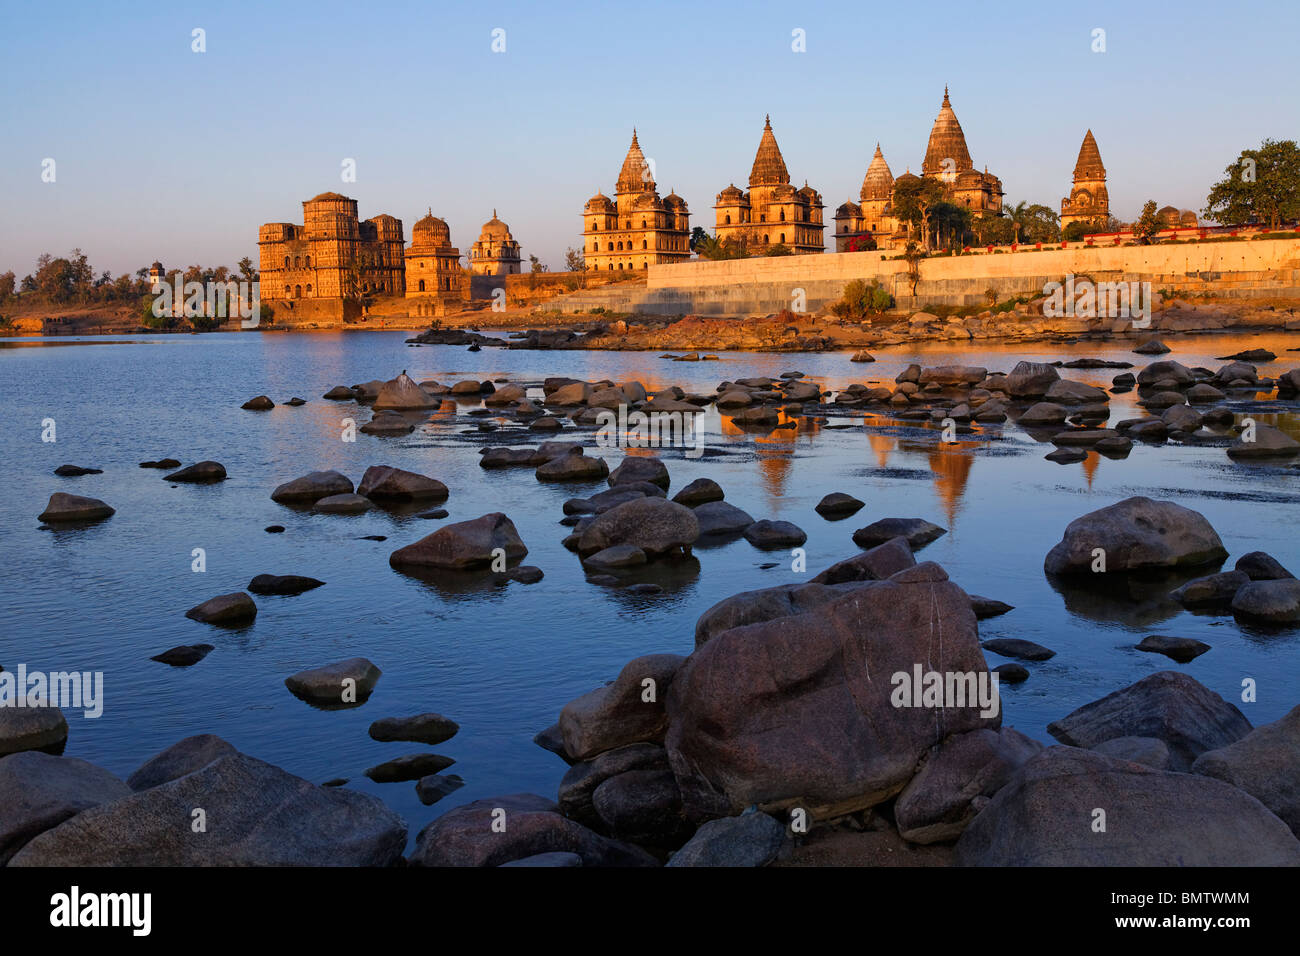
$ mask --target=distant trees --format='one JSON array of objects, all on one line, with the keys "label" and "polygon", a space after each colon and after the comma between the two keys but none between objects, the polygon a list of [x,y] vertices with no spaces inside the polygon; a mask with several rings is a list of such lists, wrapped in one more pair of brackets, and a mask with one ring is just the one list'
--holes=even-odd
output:
[{"label": "distant trees", "polygon": [[794,255],[793,250],[783,243],[769,245],[763,254],[768,257],[776,257]]},{"label": "distant trees", "polygon": [[722,260],[747,258],[749,254],[746,242],[742,239],[729,237],[721,240],[716,236],[707,235],[697,243],[695,250],[700,258],[712,260]]},{"label": "distant trees", "polygon": [[1049,207],[1041,204],[1032,204],[1022,201],[1013,206],[1005,204],[1003,211],[1010,223],[1013,243],[1026,242],[1038,243],[1059,241],[1061,237],[1058,215]]},{"label": "distant trees", "polygon": [[541,263],[540,259],[535,255],[530,255],[529,258],[531,265],[530,272],[535,273],[539,273],[548,271],[547,266]]},{"label": "distant trees", "polygon": [[875,279],[869,284],[862,280],[854,280],[845,285],[841,299],[830,306],[830,311],[839,318],[854,321],[861,321],[874,313],[881,313],[894,306],[893,296]]},{"label": "distant trees", "polygon": [[1146,245],[1154,243],[1154,237],[1161,231],[1162,227],[1157,215],[1157,203],[1153,200],[1148,200],[1144,205],[1141,216],[1135,224],[1133,230],[1135,237],[1140,244]]},{"label": "distant trees", "polygon": [[893,217],[899,221],[906,223],[919,230],[921,237],[921,246],[926,249],[931,248],[930,237],[930,208],[944,201],[945,194],[943,184],[931,178],[906,179],[901,183],[896,183],[893,195]]},{"label": "distant trees", "polygon": [[580,249],[569,247],[565,253],[565,261],[566,271],[573,272],[585,272],[586,268],[584,251]]},{"label": "distant trees", "polygon": [[1243,150],[1236,161],[1225,168],[1225,178],[1212,186],[1203,215],[1224,225],[1238,225],[1253,221],[1267,223],[1270,229],[1276,230],[1281,221],[1300,218],[1300,149],[1293,140],[1275,141],[1266,138],[1258,149]]},{"label": "distant trees", "polygon": [[[0,301],[27,301],[40,305],[85,305],[127,302],[148,294],[150,290],[148,265],[115,278],[106,269],[97,275],[82,250],[77,247],[66,256],[57,257],[45,252],[38,256],[33,272],[18,280],[13,270],[0,275]],[[173,283],[178,276],[184,281],[217,282],[234,281],[237,275],[225,265],[207,267],[196,264],[182,270],[171,270],[165,279]],[[240,260],[238,278],[250,282],[259,280],[251,259],[246,257]]]},{"label": "distant trees", "polygon": [[708,239],[709,235],[706,229],[697,225],[692,231],[689,241],[689,247],[691,251],[696,251],[701,242]]},{"label": "distant trees", "polygon": [[3,303],[14,296],[16,292],[16,279],[14,271],[10,270],[0,275],[0,303]]}]

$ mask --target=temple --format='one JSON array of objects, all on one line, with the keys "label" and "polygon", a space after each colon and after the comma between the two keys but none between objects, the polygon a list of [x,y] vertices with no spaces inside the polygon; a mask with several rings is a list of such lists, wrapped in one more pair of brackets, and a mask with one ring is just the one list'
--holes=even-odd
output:
[{"label": "temple", "polygon": [[585,203],[583,214],[583,239],[586,268],[590,270],[643,270],[652,264],[686,261],[691,257],[689,211],[685,200],[673,192],[661,199],[658,193],[651,164],[644,157],[634,129],[632,140],[617,180],[614,200],[599,192]]},{"label": "temple", "polygon": [[479,238],[471,247],[469,253],[469,268],[471,273],[479,275],[501,275],[518,274],[521,270],[520,245],[513,237],[507,224],[499,219],[494,208],[492,218],[483,225]]},{"label": "temple", "polygon": [[715,206],[715,235],[719,241],[732,240],[752,254],[763,254],[781,246],[796,254],[824,252],[822,196],[805,182],[802,188],[794,189],[768,116],[750,173],[747,192],[731,184],[717,195]]},{"label": "temple", "polygon": [[1086,133],[1080,148],[1073,175],[1073,183],[1070,195],[1061,202],[1060,226],[1063,231],[1072,223],[1081,222],[1087,225],[1105,226],[1109,218],[1109,202],[1106,181],[1106,173],[1094,135],[1090,129]]}]

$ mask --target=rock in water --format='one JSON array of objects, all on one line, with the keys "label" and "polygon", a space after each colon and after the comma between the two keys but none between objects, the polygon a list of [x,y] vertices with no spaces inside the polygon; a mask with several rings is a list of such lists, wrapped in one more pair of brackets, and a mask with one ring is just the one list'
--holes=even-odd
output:
[{"label": "rock in water", "polygon": [[1201,755],[1192,766],[1192,772],[1225,781],[1256,798],[1287,824],[1295,835],[1300,836],[1300,707],[1296,707],[1278,721],[1256,728],[1239,741]]},{"label": "rock in water", "polygon": [[127,784],[132,791],[142,791],[179,778],[207,766],[221,757],[238,753],[232,745],[218,736],[210,734],[201,734],[182,739],[149,759],[136,770],[127,780]]},{"label": "rock in water", "polygon": [[1186,663],[1211,649],[1210,645],[1194,639],[1161,635],[1148,635],[1135,647],[1140,651],[1163,654],[1180,663]]},{"label": "rock in water", "polygon": [[373,690],[383,671],[367,659],[358,657],[332,664],[301,671],[285,679],[285,686],[296,696],[303,700],[321,705],[348,706],[363,703]]},{"label": "rock in water", "polygon": [[323,497],[317,500],[313,506],[313,510],[320,513],[335,514],[358,514],[373,509],[374,505],[370,500],[360,495],[352,493],[346,493]]},{"label": "rock in water", "polygon": [[116,776],[83,760],[34,752],[23,752],[0,759],[0,867],[4,865],[33,838],[85,810],[130,795],[131,790]]},{"label": "rock in water", "polygon": [[[897,794],[910,780],[922,755],[950,734],[1000,725],[1000,710],[992,692],[969,598],[938,565],[926,562],[882,582],[863,586],[812,612],[735,628],[716,635],[692,654],[674,679],[669,694],[667,748],[689,818],[732,814],[756,803],[761,808],[803,807],[815,817],[839,815],[874,806]],[[920,684],[930,684],[923,673],[969,675],[959,684],[978,698],[979,675],[984,675],[987,707],[965,699],[946,707],[926,706]]]},{"label": "rock in water", "polygon": [[[671,654],[651,654],[630,661],[611,684],[597,688],[571,701],[562,709],[559,721],[565,751],[573,760],[585,760],[605,751],[643,741],[662,741],[667,722],[664,704],[668,690],[684,658]],[[653,695],[647,695],[647,689],[653,690]]]},{"label": "rock in water", "polygon": [[165,476],[165,480],[180,483],[207,483],[225,480],[227,476],[226,470],[221,463],[210,460],[205,460],[185,467]]},{"label": "rock in water", "polygon": [[1236,742],[1251,731],[1251,725],[1239,709],[1191,677],[1176,671],[1160,671],[1098,700],[1082,706],[1063,718],[1048,725],[1048,733],[1065,744],[1089,749],[1109,739],[1124,736],[1152,737],[1164,741],[1170,750],[1172,771],[1186,772],[1201,753]]},{"label": "rock in water", "polygon": [[69,464],[65,464],[54,469],[54,474],[58,476],[67,477],[74,477],[102,473],[102,469],[73,465]]},{"label": "rock in water", "polygon": [[400,782],[419,779],[440,772],[455,763],[454,759],[442,755],[430,753],[418,753],[406,755],[384,762],[365,771],[366,776],[377,783]]},{"label": "rock in water", "polygon": [[390,555],[390,565],[399,570],[471,570],[489,567],[498,554],[502,554],[507,563],[517,562],[529,553],[511,520],[500,512],[445,526],[418,541],[397,550]]},{"label": "rock in water", "polygon": [[1047,555],[1044,566],[1046,573],[1061,575],[1091,574],[1098,559],[1097,549],[1101,549],[1106,573],[1193,567],[1221,561],[1228,555],[1217,533],[1201,514],[1171,502],[1154,500],[1144,497],[1132,497],[1077,518],[1069,524],[1062,540]]},{"label": "rock in water", "polygon": [[390,466],[381,465],[368,467],[357,488],[357,493],[371,499],[407,500],[426,499],[441,501],[448,497],[448,487],[440,481],[412,472]]},{"label": "rock in water", "polygon": [[416,791],[421,803],[427,806],[431,805],[464,785],[463,779],[456,774],[431,774],[419,779],[416,784]]},{"label": "rock in water", "polygon": [[1048,648],[1028,640],[1013,638],[998,638],[986,641],[982,645],[985,649],[1001,655],[1031,661],[1043,661],[1054,657],[1056,652]]},{"label": "rock in water", "polygon": [[243,592],[234,592],[212,598],[186,611],[186,617],[200,622],[223,626],[236,627],[251,623],[256,618],[257,608],[251,597]]},{"label": "rock in water", "polygon": [[1056,368],[1049,364],[1020,361],[1006,377],[1005,383],[1007,392],[1012,398],[1042,398],[1060,377]]},{"label": "rock in water", "polygon": [[253,578],[248,587],[252,593],[262,595],[295,595],[322,586],[325,582],[310,577],[298,575],[280,575],[260,574]]},{"label": "rock in water", "polygon": [[282,503],[306,506],[329,496],[353,493],[354,487],[350,479],[335,470],[313,472],[277,486],[271,494],[272,500]]},{"label": "rock in water", "polygon": [[814,509],[817,513],[828,519],[846,517],[855,513],[863,507],[865,503],[849,494],[836,492],[825,495]]},{"label": "rock in water", "polygon": [[268,410],[274,407],[274,402],[268,397],[264,395],[260,395],[245,402],[240,408],[250,410]]},{"label": "rock in water", "polygon": [[653,457],[627,456],[622,463],[609,474],[607,481],[611,487],[623,484],[641,481],[649,482],[667,490],[670,484],[670,478],[667,467],[659,458]]},{"label": "rock in water", "polygon": [[186,667],[191,666],[201,661],[215,648],[211,644],[179,645],[152,657],[151,659],[176,667]]},{"label": "rock in water", "polygon": [[50,498],[46,509],[38,516],[39,520],[50,523],[92,521],[101,520],[114,514],[115,510],[100,499],[62,493],[53,493]]},{"label": "rock in water", "polygon": [[[1234,460],[1286,459],[1300,454],[1300,443],[1279,429],[1265,424],[1255,424],[1252,441],[1240,440],[1227,448],[1227,455]],[[1247,436],[1243,432],[1243,439]]]},{"label": "rock in water", "polygon": [[744,537],[753,545],[761,550],[784,549],[800,546],[806,542],[808,535],[801,529],[789,521],[775,521],[764,519],[750,524],[744,531]]},{"label": "rock in water", "polygon": [[1278,626],[1300,623],[1300,580],[1291,579],[1249,581],[1234,594],[1231,603],[1231,609],[1236,616],[1258,624]]},{"label": "rock in water", "polygon": [[853,542],[864,549],[876,547],[898,537],[904,538],[913,551],[918,550],[945,534],[947,530],[923,519],[917,518],[887,518],[875,522],[853,533]]},{"label": "rock in water", "polygon": [[[33,839],[10,862],[10,866],[388,866],[399,862],[406,842],[406,825],[400,817],[373,796],[351,790],[322,788],[257,759],[239,753],[225,756],[196,771],[169,782],[90,809]],[[197,807],[205,809],[210,827],[200,840],[190,834],[188,822]]]},{"label": "rock in water", "polygon": [[436,713],[426,713],[407,717],[397,717],[383,718],[372,723],[369,729],[369,736],[376,741],[389,742],[397,741],[418,742],[432,745],[446,741],[458,732],[459,726],[456,722]]},{"label": "rock in water", "polygon": [[578,542],[579,555],[586,556],[618,544],[631,544],[653,557],[677,550],[688,550],[700,536],[700,525],[692,509],[665,499],[647,497],[625,502],[600,515],[582,532]]},{"label": "rock in water", "polygon": [[814,577],[810,583],[831,584],[870,580],[883,580],[906,568],[915,566],[916,562],[914,554],[906,538],[896,537],[853,557],[837,563]]},{"label": "rock in water", "polygon": [[37,750],[52,754],[61,754],[65,746],[69,727],[59,707],[25,707],[5,706],[0,708],[0,757],[25,751]]},{"label": "rock in water", "polygon": [[[956,846],[957,863],[967,866],[1253,866],[1300,866],[1300,844],[1283,823],[1254,798],[1220,781],[1182,773],[1162,772],[1073,747],[1050,747],[1023,764],[964,832]],[[1098,833],[1089,825],[1098,807],[1106,810],[1106,833]]]},{"label": "rock in water", "polygon": [[404,371],[398,377],[385,383],[378,393],[373,406],[375,410],[405,410],[431,408],[441,404],[441,400],[428,394],[412,379]]}]

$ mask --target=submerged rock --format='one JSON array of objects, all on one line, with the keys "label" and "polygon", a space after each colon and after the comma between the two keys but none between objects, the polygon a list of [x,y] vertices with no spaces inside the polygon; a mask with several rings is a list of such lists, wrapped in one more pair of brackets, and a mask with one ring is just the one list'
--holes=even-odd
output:
[{"label": "submerged rock", "polygon": [[394,551],[390,556],[390,565],[397,569],[473,570],[489,567],[499,554],[508,564],[522,559],[528,552],[513,523],[505,514],[495,512],[470,520],[447,525],[414,543]]},{"label": "submerged rock", "polygon": [[307,576],[297,575],[279,575],[261,574],[254,577],[247,587],[253,594],[266,595],[295,595],[322,586],[325,582]]},{"label": "submerged rock", "polygon": [[333,496],[353,493],[354,487],[350,479],[334,470],[312,472],[277,486],[271,494],[272,500],[280,503],[302,505],[310,505],[323,498]]},{"label": "submerged rock", "polygon": [[257,608],[251,597],[243,592],[235,592],[217,596],[197,605],[186,612],[186,617],[199,622],[223,626],[239,626],[250,623],[256,618]]},{"label": "submerged rock", "polygon": [[369,697],[382,673],[380,669],[367,659],[360,657],[301,671],[285,679],[285,685],[296,697],[315,704],[348,706],[362,703]]},{"label": "submerged rock", "polygon": [[209,459],[192,464],[165,476],[165,480],[180,483],[207,483],[225,480],[228,476],[225,467],[220,463]]},{"label": "submerged rock", "polygon": [[1180,663],[1186,663],[1211,649],[1210,645],[1194,639],[1162,635],[1148,635],[1135,648],[1141,651],[1163,654]]},{"label": "submerged rock", "polygon": [[914,552],[945,534],[947,530],[921,518],[885,518],[877,521],[854,532],[853,537],[854,543],[863,548],[871,548],[885,543],[896,537],[903,537]]},{"label": "submerged rock", "polygon": [[385,465],[378,465],[367,468],[357,488],[357,493],[371,499],[403,501],[430,499],[440,501],[448,497],[448,488],[444,483],[420,474]]},{"label": "submerged rock", "polygon": [[49,523],[95,521],[109,517],[115,513],[115,509],[98,499],[59,492],[52,494],[45,510],[38,516],[39,520]]},{"label": "submerged rock", "polygon": [[176,667],[186,667],[191,666],[199,662],[215,649],[212,644],[198,644],[177,646],[152,657],[151,660],[157,661]]}]

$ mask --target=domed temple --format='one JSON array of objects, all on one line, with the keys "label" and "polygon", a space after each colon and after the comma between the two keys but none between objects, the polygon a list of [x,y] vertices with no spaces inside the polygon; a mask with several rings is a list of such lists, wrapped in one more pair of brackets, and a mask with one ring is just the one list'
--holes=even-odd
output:
[{"label": "domed temple", "polygon": [[805,182],[802,188],[794,189],[768,116],[750,174],[748,193],[731,184],[717,195],[715,205],[715,234],[720,241],[730,239],[742,243],[749,252],[761,254],[773,246],[784,246],[796,254],[824,252],[822,196]]},{"label": "domed temple", "polygon": [[[921,177],[938,181],[942,185],[945,201],[970,209],[973,216],[1001,214],[1003,196],[1002,181],[985,168],[983,172],[975,170],[962,128],[952,108],[946,86],[941,107],[932,127],[922,165]],[[836,251],[853,251],[859,248],[869,248],[872,242],[880,249],[902,248],[910,237],[908,225],[892,218],[893,191],[901,183],[915,177],[909,171],[894,181],[878,144],[860,192],[860,204],[850,200],[839,207],[835,215]]]},{"label": "domed temple", "polygon": [[403,230],[401,221],[387,214],[359,222],[357,200],[332,192],[324,192],[303,203],[304,224],[268,223],[259,227],[260,297],[271,300],[358,298],[370,294],[400,295],[404,287]]},{"label": "domed temple", "polygon": [[1081,146],[1073,173],[1073,184],[1069,197],[1063,199],[1061,205],[1060,226],[1063,230],[1074,222],[1096,223],[1104,225],[1109,217],[1109,203],[1105,170],[1094,135],[1090,129],[1086,133]]},{"label": "domed temple", "polygon": [[459,250],[452,246],[449,227],[445,221],[432,215],[431,208],[427,215],[416,222],[412,228],[412,244],[405,252],[406,270],[405,297],[429,300],[415,314],[443,315],[451,305],[461,303],[465,299],[464,274],[461,268]]},{"label": "domed temple", "polygon": [[521,270],[520,245],[514,239],[507,224],[499,219],[494,208],[492,218],[485,223],[478,239],[471,247],[469,253],[469,268],[472,273],[483,275],[501,275],[518,274]]},{"label": "domed temple", "polygon": [[685,200],[673,192],[661,199],[658,193],[651,166],[644,156],[634,130],[631,144],[618,177],[613,200],[599,192],[585,203],[583,214],[583,245],[586,268],[590,270],[642,270],[653,264],[687,261],[690,257],[689,211]]}]

